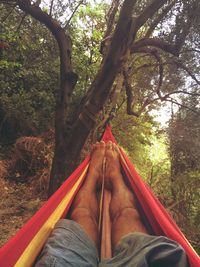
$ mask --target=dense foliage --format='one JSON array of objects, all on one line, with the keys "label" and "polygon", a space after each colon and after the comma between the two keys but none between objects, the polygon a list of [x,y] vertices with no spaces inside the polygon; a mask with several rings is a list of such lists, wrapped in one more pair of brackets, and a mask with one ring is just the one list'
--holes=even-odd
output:
[{"label": "dense foliage", "polygon": [[[196,249],[200,247],[199,225],[200,203],[199,205],[200,169],[199,161],[200,155],[199,87],[199,54],[200,40],[198,31],[200,23],[198,16],[199,7],[198,1],[169,1],[171,6],[164,6],[155,17],[149,19],[138,31],[136,37],[136,43],[144,38],[155,37],[170,44],[175,40],[179,47],[180,53],[178,58],[164,50],[157,50],[151,46],[143,47],[138,53],[129,55],[122,69],[118,73],[106,102],[101,111],[94,129],[91,134],[93,138],[100,135],[104,123],[108,117],[111,110],[115,108],[115,116],[112,121],[113,131],[117,139],[127,152],[144,178],[177,221]],[[6,159],[7,155],[8,145],[14,144],[19,137],[26,136],[40,136],[54,127],[54,110],[59,108],[59,82],[60,64],[59,51],[56,40],[46,27],[13,4],[7,5],[0,3],[0,138],[1,158]],[[78,76],[77,84],[68,103],[68,112],[66,120],[67,127],[64,131],[66,140],[70,139],[68,133],[81,110],[84,106],[84,97],[88,97],[88,89],[92,85],[97,73],[104,63],[123,1],[117,1],[119,5],[110,28],[107,27],[112,16],[111,4],[106,1],[56,1],[51,9],[48,1],[42,1],[41,10],[51,15],[71,37],[73,42],[72,49],[72,62]],[[158,122],[153,118],[152,110],[159,112],[162,105],[169,102],[179,107],[172,115],[168,129],[162,129]],[[138,1],[134,13],[135,18],[152,1]],[[25,170],[20,170],[10,177],[23,176]],[[160,19],[157,24],[153,27],[155,20]],[[27,164],[22,168],[28,168]]]},{"label": "dense foliage", "polygon": [[0,71],[1,121],[1,142],[14,142],[16,138],[23,134],[38,134],[45,130],[50,126],[52,126],[55,101],[54,96],[56,87],[58,82],[59,64],[58,53],[56,53],[57,48],[49,32],[37,22],[29,17],[26,17],[24,23],[18,28],[18,23],[21,17],[19,13],[13,11],[10,17],[5,18],[10,10],[1,6],[1,39],[5,41],[8,45],[6,48],[1,50],[0,61]]},{"label": "dense foliage", "polygon": [[180,108],[178,112],[172,117],[169,128],[170,148],[171,170],[171,183],[170,183],[173,202],[175,203],[173,207],[174,208],[175,216],[180,223],[181,227],[185,228],[186,233],[191,236],[192,242],[199,247],[199,235],[200,231],[199,224],[199,220],[200,208],[198,202],[200,195],[200,164],[199,160],[200,156],[200,118],[199,114],[200,110],[199,103],[196,98],[191,96],[183,99],[191,109],[191,110]]}]

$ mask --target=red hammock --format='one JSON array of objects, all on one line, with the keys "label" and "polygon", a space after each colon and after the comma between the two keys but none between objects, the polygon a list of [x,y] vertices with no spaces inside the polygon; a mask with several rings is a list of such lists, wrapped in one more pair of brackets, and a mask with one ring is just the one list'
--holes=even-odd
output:
[{"label": "red hammock", "polygon": [[[88,156],[65,182],[43,206],[17,233],[14,237],[7,242],[0,250],[0,266],[5,267],[19,266],[20,267],[27,267],[32,265],[47,239],[57,221],[61,218],[65,217],[75,196],[82,184],[86,175],[88,166],[89,166],[90,156]],[[190,267],[196,267],[200,266],[200,259],[199,257],[165,209],[151,191],[148,186],[144,183],[131,162],[121,148],[121,164],[128,180],[131,188],[134,192],[137,198],[149,224],[155,235],[163,235],[178,242],[185,250],[189,259]],[[110,140],[116,143],[114,136],[112,134],[111,129],[108,125],[102,139],[106,142]]]}]

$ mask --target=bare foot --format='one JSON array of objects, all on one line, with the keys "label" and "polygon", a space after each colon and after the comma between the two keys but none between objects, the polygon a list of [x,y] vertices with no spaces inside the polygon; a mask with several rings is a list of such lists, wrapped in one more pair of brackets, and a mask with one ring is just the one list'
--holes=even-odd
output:
[{"label": "bare foot", "polygon": [[106,176],[105,186],[106,186],[108,190],[112,190],[115,186],[123,181],[123,178],[121,174],[120,167],[119,154],[119,150],[116,144],[115,144],[110,141],[106,144],[105,156],[106,158],[106,171],[105,178]]},{"label": "bare foot", "polygon": [[102,142],[97,142],[93,147],[91,154],[91,159],[87,177],[86,180],[86,184],[87,182],[94,185],[94,183],[97,184],[97,182],[99,183],[102,177],[103,165],[103,163],[105,155],[105,150],[106,146],[105,142],[101,141]]},{"label": "bare foot", "polygon": [[104,142],[97,142],[93,147],[91,154],[91,159],[89,169],[87,175],[83,184],[80,190],[76,196],[71,207],[71,218],[76,221],[78,220],[76,216],[75,215],[75,211],[82,209],[84,210],[84,213],[87,213],[89,211],[90,215],[95,218],[96,223],[97,223],[99,214],[99,211],[97,199],[96,195],[98,186],[100,185],[102,180],[102,176],[103,162],[105,154],[105,148],[106,146]]}]

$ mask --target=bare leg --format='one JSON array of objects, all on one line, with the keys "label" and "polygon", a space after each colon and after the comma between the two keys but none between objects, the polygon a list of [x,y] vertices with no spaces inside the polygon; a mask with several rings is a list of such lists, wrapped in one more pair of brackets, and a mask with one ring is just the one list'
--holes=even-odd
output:
[{"label": "bare leg", "polygon": [[122,175],[120,171],[119,152],[117,146],[110,142],[106,146],[106,150],[105,154],[106,160],[106,187],[110,190],[112,195],[110,207],[110,213],[112,225],[112,248],[114,248],[121,238],[123,236],[129,233],[134,232],[138,232],[147,233],[147,230],[143,224],[137,209],[134,195],[130,191],[125,184]]},{"label": "bare leg", "polygon": [[88,235],[94,242],[97,248],[99,247],[98,219],[99,215],[99,210],[96,192],[97,190],[97,186],[100,180],[101,180],[103,161],[105,153],[105,142],[101,142],[94,145],[91,161],[86,179],[82,187],[76,197],[74,201],[72,206],[71,219],[79,223]]}]

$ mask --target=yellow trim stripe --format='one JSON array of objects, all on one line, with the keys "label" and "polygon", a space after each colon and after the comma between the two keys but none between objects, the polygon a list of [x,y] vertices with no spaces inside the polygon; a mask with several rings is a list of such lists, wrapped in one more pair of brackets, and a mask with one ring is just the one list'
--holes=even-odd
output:
[{"label": "yellow trim stripe", "polygon": [[14,266],[17,267],[27,267],[32,266],[36,258],[46,241],[52,230],[57,222],[60,218],[62,216],[63,212],[73,196],[78,187],[82,181],[83,180],[88,168],[89,164],[89,162],[75,184],[66,194],[66,195],[51,215],[38,232],[34,237],[25,250]]}]

